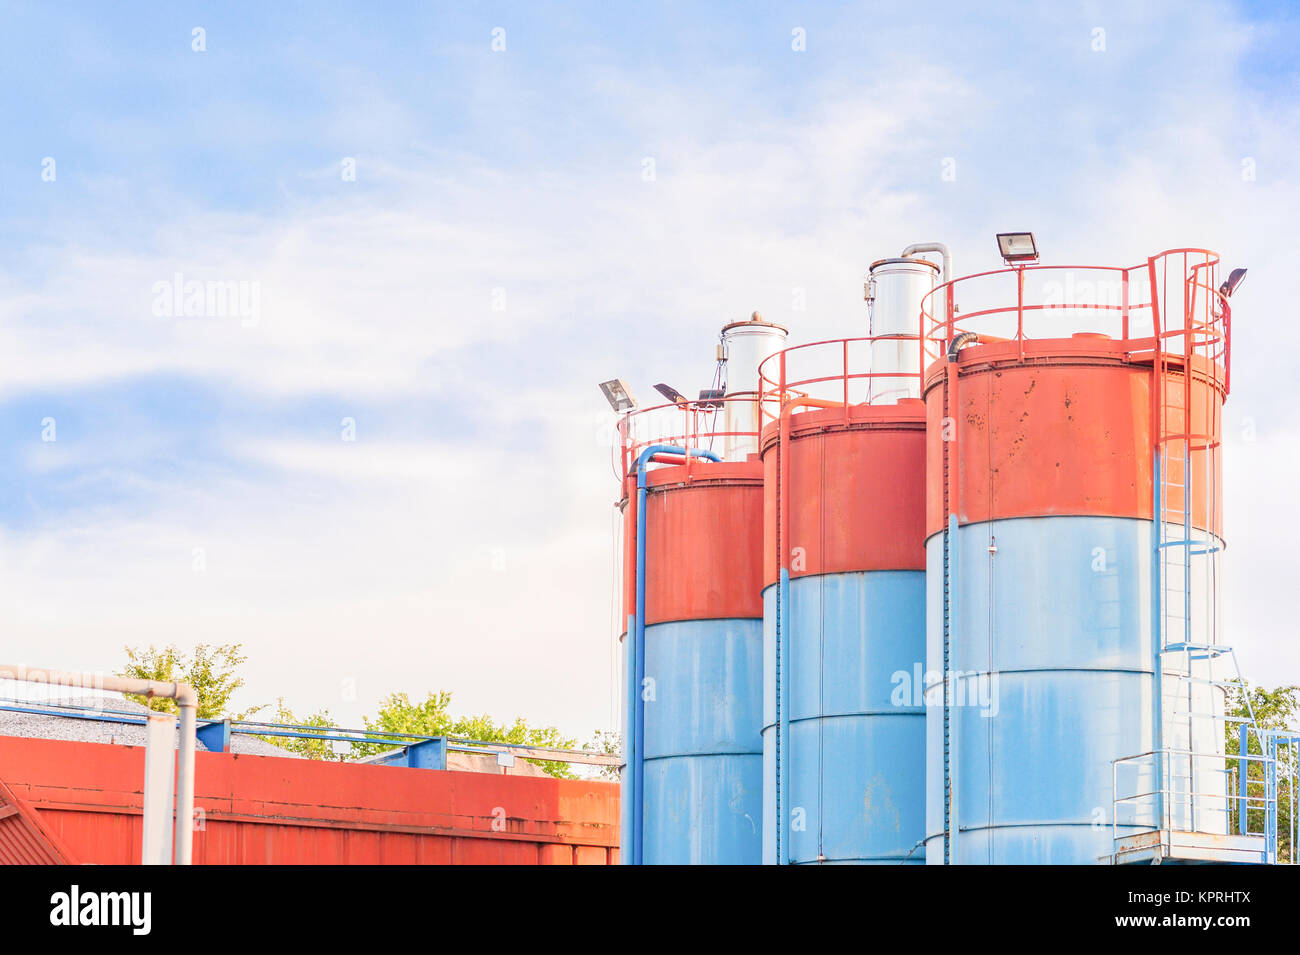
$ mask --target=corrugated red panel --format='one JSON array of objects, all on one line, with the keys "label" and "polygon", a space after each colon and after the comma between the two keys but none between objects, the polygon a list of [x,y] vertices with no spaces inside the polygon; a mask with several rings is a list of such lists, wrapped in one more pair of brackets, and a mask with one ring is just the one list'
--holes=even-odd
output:
[{"label": "corrugated red panel", "polygon": [[0,781],[0,865],[35,865],[68,864],[73,861],[59,839],[46,827],[36,811],[29,806]]},{"label": "corrugated red panel", "polygon": [[[618,836],[618,786],[612,783],[334,763],[217,753],[198,753],[196,771],[196,822],[194,861],[200,864],[540,864],[563,861],[610,864],[616,861]],[[128,864],[140,860],[143,747],[0,737],[0,775],[4,775],[83,863]]]}]

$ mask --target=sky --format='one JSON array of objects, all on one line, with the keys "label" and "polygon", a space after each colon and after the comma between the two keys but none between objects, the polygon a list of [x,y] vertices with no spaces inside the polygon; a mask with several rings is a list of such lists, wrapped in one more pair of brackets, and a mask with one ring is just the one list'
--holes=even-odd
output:
[{"label": "sky", "polygon": [[282,699],[300,714],[323,708],[349,726],[391,692],[453,691],[453,709],[555,725],[578,740],[617,725],[610,415],[595,383],[619,375],[644,397],[657,380],[707,387],[718,328],[758,309],[803,341],[865,335],[864,267],[919,240],[948,242],[959,274],[998,267],[994,232],[1033,229],[1045,262],[1132,265],[1167,247],[1210,247],[1251,274],[1234,301],[1233,392],[1226,408],[1226,635],[1250,680],[1300,683],[1292,603],[1296,562],[1287,524],[1300,458],[1289,288],[1300,204],[1300,16],[1281,4],[1178,3],[928,4],[911,12],[890,3],[173,3],[165,6],[0,2],[0,570],[5,656],[14,662],[92,670],[120,668],[126,646],[241,642],[248,657],[241,707]]}]

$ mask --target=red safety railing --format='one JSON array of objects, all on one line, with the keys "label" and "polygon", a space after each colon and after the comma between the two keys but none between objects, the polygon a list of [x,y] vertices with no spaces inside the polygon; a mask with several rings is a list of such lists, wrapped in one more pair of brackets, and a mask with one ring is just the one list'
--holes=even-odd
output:
[{"label": "red safety railing", "polygon": [[[618,447],[619,461],[615,471],[624,480],[635,466],[638,457],[644,448],[657,444],[673,445],[688,450],[712,451],[727,460],[737,460],[744,449],[751,446],[756,451],[760,424],[757,408],[758,399],[752,393],[723,398],[681,401],[642,408],[627,413],[618,421]],[[689,470],[708,465],[696,458],[689,458],[683,463]]]},{"label": "red safety railing", "polygon": [[[1230,327],[1223,299],[1216,286],[1217,254],[1209,250],[1188,248],[1165,251],[1136,266],[1027,265],[967,275],[936,287],[923,298],[920,320],[925,335],[922,364],[941,358],[955,337],[966,332],[975,332],[980,342],[1015,342],[1023,359],[1027,340],[1067,338],[1077,334],[1104,334],[1120,342],[1128,353],[1151,351],[1207,358],[1222,374],[1225,393],[1230,362]],[[960,301],[960,312],[951,304]]]},{"label": "red safety railing", "polygon": [[[1205,371],[1226,395],[1230,371],[1230,313],[1216,285],[1218,255],[1208,250],[1188,248],[1165,251],[1136,266],[1024,265],[971,274],[937,286],[922,299],[916,336],[872,336],[821,341],[794,346],[767,358],[759,367],[759,394],[712,400],[685,400],[632,411],[620,419],[617,473],[626,478],[641,450],[654,443],[726,454],[730,448],[755,448],[763,424],[779,418],[783,405],[801,398],[808,405],[849,406],[892,403],[900,397],[919,397],[925,367],[945,354],[954,337],[971,331],[981,343],[1014,342],[1023,360],[1027,342],[1086,334],[1110,336],[1127,353],[1159,352],[1158,370],[1165,372],[1168,360],[1205,360]],[[873,370],[873,354],[893,350],[890,372]]]},{"label": "red safety railing", "polygon": [[[787,403],[803,399],[818,403],[827,402],[846,409],[854,405],[895,403],[900,397],[920,397],[922,337],[918,336],[880,336],[827,340],[790,347],[767,358],[759,365],[760,409],[764,422],[776,420]],[[872,369],[874,354],[886,349],[896,349],[902,352],[914,350],[918,353],[915,370],[883,371],[857,371],[852,368]]]}]

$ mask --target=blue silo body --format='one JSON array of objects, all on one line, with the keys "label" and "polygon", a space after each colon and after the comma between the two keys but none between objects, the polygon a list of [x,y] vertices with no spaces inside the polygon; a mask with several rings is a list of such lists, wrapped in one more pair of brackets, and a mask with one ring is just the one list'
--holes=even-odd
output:
[{"label": "blue silo body", "polygon": [[[685,466],[638,471],[637,509],[629,509],[626,540],[635,547],[628,601],[647,621],[640,628],[633,613],[623,643],[626,710],[624,735],[630,760],[623,773],[622,861],[631,864],[757,864],[761,861],[762,759],[761,722],[762,648],[760,577],[763,481],[758,462],[700,463],[690,472]],[[634,652],[638,636],[644,641],[641,661]]]},{"label": "blue silo body", "polygon": [[760,860],[760,826],[762,803],[762,766],[760,720],[762,621],[757,619],[675,621],[646,628],[646,674],[655,680],[656,703],[647,707],[644,851],[645,864],[757,864]]},{"label": "blue silo body", "polygon": [[[923,863],[925,712],[915,682],[923,656],[925,574],[921,571],[869,571],[801,577],[789,582],[789,788],[788,861],[795,863]],[[769,680],[764,726],[768,789],[775,790],[775,686]],[[775,671],[775,608],[777,584],[766,588],[768,674]],[[776,862],[774,838],[765,839],[765,862]],[[768,828],[775,828],[775,818],[769,815]]]},{"label": "blue silo body", "polygon": [[[1113,760],[1155,750],[1154,700],[1156,649],[1151,626],[1151,521],[1105,517],[1037,517],[960,526],[955,534],[953,607],[951,745],[955,807],[950,862],[956,864],[1093,864],[1110,853],[1112,845]],[[932,863],[943,863],[943,784],[941,707],[929,709],[927,856]],[[942,672],[942,574],[932,573],[929,600],[929,671]],[[942,567],[942,533],[927,542],[930,567]],[[1120,826],[1120,836],[1138,828]],[[990,557],[990,534],[997,552]]]},{"label": "blue silo body", "polygon": [[[1178,474],[1163,482],[1156,467],[1152,408],[1167,395],[1193,411],[1191,429],[1211,431],[1218,419],[1222,393],[1210,374],[1186,384],[1180,375],[1154,376],[1150,354],[1127,342],[1090,334],[1070,339],[972,344],[930,367],[926,393],[931,427],[946,419],[955,425],[930,456],[927,532],[927,668],[937,689],[927,709],[927,862],[956,864],[1092,864],[1112,860],[1117,839],[1158,828],[1162,802],[1180,801],[1194,790],[1202,807],[1197,823],[1226,835],[1227,774],[1221,761],[1217,778],[1199,762],[1192,791],[1170,761],[1193,747],[1172,731],[1189,720],[1172,695],[1175,680],[1162,682],[1162,650],[1215,641],[1196,611],[1214,598],[1185,563],[1222,549],[1215,515],[1200,522],[1221,487],[1214,462],[1180,455]],[[1222,724],[1200,722],[1192,741],[1210,759],[1223,748]],[[1187,545],[1176,551],[1159,545],[1183,533],[1169,518],[1187,516]],[[950,692],[946,706],[941,688],[946,656]],[[1208,709],[1221,707],[1221,692],[1207,692]],[[1157,499],[1166,519],[1157,541]]]},{"label": "blue silo body", "polygon": [[925,859],[925,710],[922,690],[925,652],[924,486],[926,431],[924,410],[918,398],[887,405],[850,405],[802,412],[764,433],[763,451],[770,518],[765,548],[789,562],[768,561],[764,596],[764,862],[771,864],[919,864]]}]

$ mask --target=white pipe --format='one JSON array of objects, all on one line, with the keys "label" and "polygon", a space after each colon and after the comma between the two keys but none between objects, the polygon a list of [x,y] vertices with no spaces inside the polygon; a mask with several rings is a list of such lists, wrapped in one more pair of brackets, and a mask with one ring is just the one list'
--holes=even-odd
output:
[{"label": "white pipe", "polygon": [[177,806],[175,824],[175,864],[191,865],[197,695],[193,687],[187,684],[33,668],[0,665],[0,680],[11,680],[95,689],[122,693],[176,699],[180,712],[180,738],[178,764]]},{"label": "white pipe", "polygon": [[[918,253],[927,252],[937,252],[941,254],[942,283],[946,284],[953,279],[952,264],[952,256],[946,244],[938,242],[926,242],[909,245],[901,253],[903,257],[910,257]],[[937,321],[947,322],[948,299],[953,289],[949,285],[942,293],[944,297],[942,311],[934,309],[932,317]],[[923,335],[928,334],[928,330],[923,330]]]},{"label": "white pipe", "polygon": [[901,253],[902,257],[910,257],[918,253],[927,252],[937,252],[941,254],[942,264],[942,282],[947,284],[952,278],[952,259],[951,254],[946,244],[937,242],[918,243],[907,246]]},{"label": "white pipe", "polygon": [[193,688],[186,684],[174,684],[178,690],[177,701],[180,711],[177,800],[175,823],[175,865],[190,865],[192,861],[192,849],[194,802],[194,771],[195,765],[197,697]]}]

